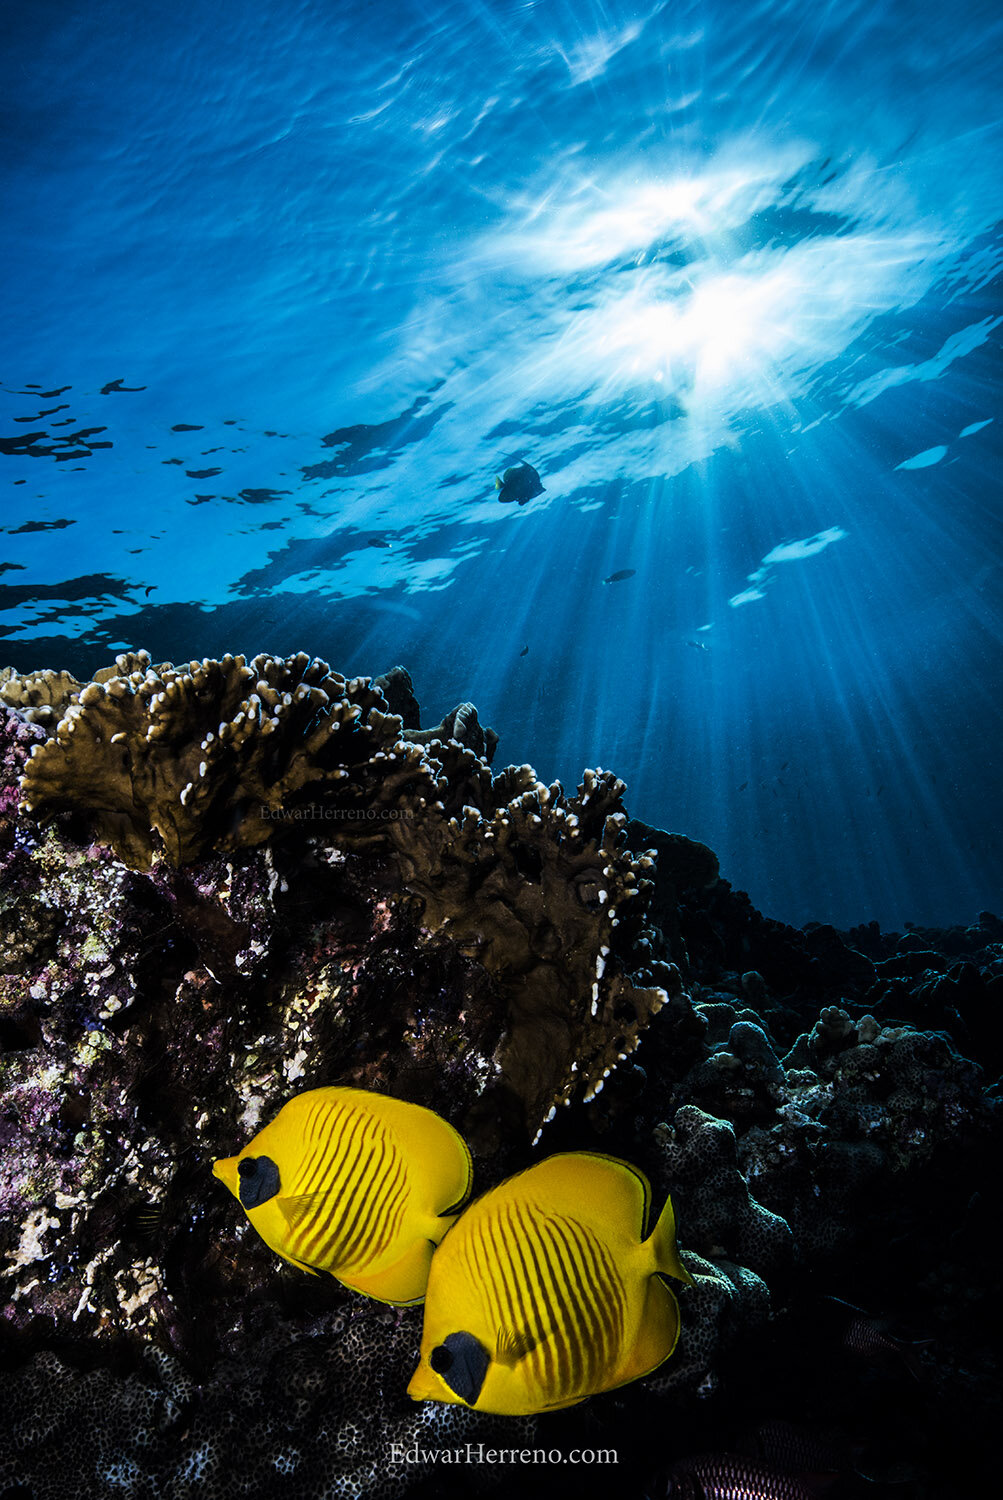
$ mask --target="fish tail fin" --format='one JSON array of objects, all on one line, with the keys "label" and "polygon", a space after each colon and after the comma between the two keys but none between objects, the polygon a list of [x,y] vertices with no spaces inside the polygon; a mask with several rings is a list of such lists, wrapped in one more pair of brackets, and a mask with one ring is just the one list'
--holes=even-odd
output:
[{"label": "fish tail fin", "polygon": [[676,1242],[676,1232],[674,1212],[671,1197],[667,1197],[663,1210],[647,1242],[651,1249],[654,1263],[653,1270],[665,1274],[670,1275],[688,1284],[693,1284],[693,1278],[681,1262]]}]

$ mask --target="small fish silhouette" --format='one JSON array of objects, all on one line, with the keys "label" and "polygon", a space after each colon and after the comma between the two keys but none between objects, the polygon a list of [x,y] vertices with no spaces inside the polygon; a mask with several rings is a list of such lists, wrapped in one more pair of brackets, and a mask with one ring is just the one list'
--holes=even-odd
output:
[{"label": "small fish silhouette", "polygon": [[635,576],[636,570],[631,568],[626,568],[615,572],[603,579],[604,584],[609,584],[625,580]]},{"label": "small fish silhouette", "polygon": [[780,1419],[770,1419],[744,1429],[737,1445],[739,1449],[788,1472],[801,1475],[836,1474],[846,1465],[847,1457],[844,1440],[834,1432],[825,1432],[802,1426]]},{"label": "small fish silhouette", "polygon": [[830,1297],[826,1299],[845,1311],[841,1342],[847,1352],[874,1365],[889,1367],[898,1365],[906,1369],[917,1382],[922,1380],[922,1373],[915,1351],[930,1345],[933,1339],[907,1341],[889,1333],[889,1320],[869,1315],[866,1311],[838,1297]]},{"label": "small fish silhouette", "polygon": [[521,506],[545,491],[540,476],[533,466],[524,461],[514,466],[507,468],[501,476],[496,476],[495,485],[500,503],[516,502]]}]

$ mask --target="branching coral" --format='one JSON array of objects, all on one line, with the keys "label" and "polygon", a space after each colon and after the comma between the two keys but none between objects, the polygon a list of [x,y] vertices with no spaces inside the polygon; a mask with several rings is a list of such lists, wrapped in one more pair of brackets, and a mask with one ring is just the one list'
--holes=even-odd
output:
[{"label": "branching coral", "polygon": [[508,998],[507,1030],[498,1054],[502,1092],[534,1131],[580,1088],[588,1099],[598,1093],[610,1071],[636,1047],[641,1031],[681,982],[675,967],[653,961],[644,918],[654,861],[646,854],[631,856],[623,847],[622,782],[609,773],[587,771],[577,795],[566,800],[559,785],[543,786],[529,765],[505,770],[493,782],[476,785],[480,805],[467,804],[454,816],[438,801],[410,822],[395,824],[392,834],[406,887],[423,901],[423,925],[432,935],[446,936],[499,980]]},{"label": "branching coral", "polygon": [[[488,765],[498,736],[480,725],[474,705],[462,703],[434,730],[420,731],[411,679],[399,666],[380,679],[345,679],[316,658],[230,657],[176,668],[139,654],[122,656],[85,686],[44,673],[5,690],[36,718],[44,706],[51,737],[33,748],[22,778],[23,809],[35,814],[79,808],[100,840],[134,869],[147,869],[159,858],[177,868],[217,852],[262,843],[278,830],[304,826],[329,844],[394,854],[407,895],[419,900],[423,929],[431,941],[448,940],[489,972],[505,997],[504,1036],[498,1055],[500,1087],[483,1116],[502,1113],[532,1132],[579,1088],[592,1098],[680,980],[672,965],[652,964],[651,937],[644,924],[654,864],[650,854],[625,851],[622,783],[610,774],[588,772],[575,798],[539,782],[530,766],[509,767],[493,780]],[[392,702],[410,722],[385,711]]]},{"label": "branching coral", "polygon": [[98,837],[132,868],[147,868],[158,854],[174,865],[184,865],[213,849],[228,849],[263,842],[310,797],[323,794],[337,810],[369,806],[376,785],[383,801],[393,797],[401,783],[421,777],[421,752],[399,740],[400,721],[384,712],[386,702],[366,678],[348,681],[305,653],[285,660],[261,654],[248,664],[242,656],[156,667],[144,653],[120,658],[71,697],[50,738],[34,750],[23,776],[24,809],[35,814],[71,807],[84,810]]},{"label": "branching coral", "polygon": [[69,672],[46,669],[22,675],[4,667],[0,672],[0,702],[17,710],[23,719],[35,722],[44,727],[54,726],[69,706],[77,701],[81,685]]}]

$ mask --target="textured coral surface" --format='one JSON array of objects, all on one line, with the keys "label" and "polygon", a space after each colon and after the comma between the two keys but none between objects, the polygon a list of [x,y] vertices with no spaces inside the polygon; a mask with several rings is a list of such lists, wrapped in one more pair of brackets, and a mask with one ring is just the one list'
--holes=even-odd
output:
[{"label": "textured coral surface", "polygon": [[[969,1495],[991,1415],[999,1311],[987,1302],[1003,1037],[1003,924],[989,914],[951,933],[795,930],[765,919],[726,884],[704,846],[627,821],[617,778],[587,771],[574,797],[521,766],[490,772],[494,738],[467,704],[426,732],[406,673],[349,682],[306,656],[156,668],[137,655],[98,675],[97,692],[56,673],[5,679],[0,727],[0,1254],[0,1496],[208,1496],[583,1493],[573,1462],[475,1461],[487,1449],[616,1450],[618,1493],[670,1494],[672,1468],[699,1451],[739,1450],[776,1465],[775,1423],[792,1424],[806,1452],[826,1441],[842,1494]],[[683,1332],[676,1354],[650,1379],[571,1411],[516,1421],[406,1399],[422,1311],[385,1309],[277,1260],[209,1172],[212,1158],[233,1152],[296,1091],[330,1082],[380,1089],[437,1108],[469,1137],[479,1190],[549,1151],[588,1147],[633,1159],[675,1203],[681,1248],[695,1285],[679,1289]],[[221,748],[204,748],[210,718]]]}]

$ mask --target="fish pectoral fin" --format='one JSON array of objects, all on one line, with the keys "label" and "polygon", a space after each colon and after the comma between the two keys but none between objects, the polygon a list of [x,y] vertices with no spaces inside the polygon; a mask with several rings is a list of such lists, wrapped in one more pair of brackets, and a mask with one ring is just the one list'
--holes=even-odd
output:
[{"label": "fish pectoral fin", "polygon": [[328,1194],[324,1193],[314,1193],[294,1196],[281,1197],[276,1200],[277,1206],[290,1230],[294,1231],[316,1213]]},{"label": "fish pectoral fin", "polygon": [[537,1347],[541,1339],[527,1330],[520,1330],[499,1333],[496,1345],[496,1358],[499,1363],[511,1367]]},{"label": "fish pectoral fin", "polygon": [[496,490],[500,490],[503,486],[503,481],[500,476],[496,475],[495,478],[495,486]]}]

